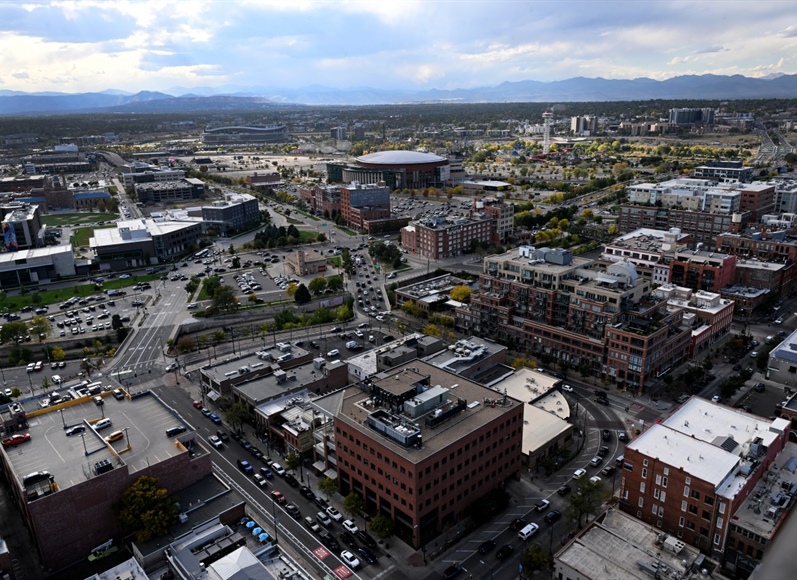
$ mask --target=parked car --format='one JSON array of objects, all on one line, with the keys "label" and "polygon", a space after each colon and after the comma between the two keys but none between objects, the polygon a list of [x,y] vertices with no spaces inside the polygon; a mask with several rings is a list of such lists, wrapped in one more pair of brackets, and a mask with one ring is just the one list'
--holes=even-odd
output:
[{"label": "parked car", "polygon": [[551,524],[555,523],[557,521],[562,518],[562,513],[558,510],[552,510],[547,513],[544,519],[546,523]]},{"label": "parked car", "polygon": [[271,498],[278,503],[283,504],[287,501],[285,497],[281,492],[277,490],[273,490],[271,493]]},{"label": "parked car", "polygon": [[285,476],[286,472],[284,468],[278,463],[277,462],[273,462],[272,464],[271,462],[271,469],[277,474],[281,476]]},{"label": "parked car", "polygon": [[249,474],[253,473],[253,468],[249,462],[248,461],[239,459],[237,462],[239,469],[243,472],[247,474]]},{"label": "parked car", "polygon": [[496,558],[499,560],[503,560],[509,557],[513,553],[513,548],[511,544],[506,544],[500,548],[496,553]]}]

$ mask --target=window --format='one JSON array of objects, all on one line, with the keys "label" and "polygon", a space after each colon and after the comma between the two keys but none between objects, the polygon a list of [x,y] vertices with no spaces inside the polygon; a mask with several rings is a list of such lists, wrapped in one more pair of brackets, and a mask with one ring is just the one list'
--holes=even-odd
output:
[{"label": "window", "polygon": [[663,474],[666,476],[668,476],[669,472],[669,469],[668,468],[664,468],[663,470]]},{"label": "window", "polygon": [[662,487],[666,488],[668,484],[668,479],[667,477],[663,477],[662,482]]},{"label": "window", "polygon": [[643,466],[646,467],[647,467],[649,462],[648,459],[644,459],[643,462]]},{"label": "window", "polygon": [[693,523],[694,522],[688,521],[686,523],[686,528],[692,531],[696,530],[695,529],[695,524]]},{"label": "window", "polygon": [[717,520],[716,527],[721,529],[722,528],[724,523],[724,519],[722,517],[718,517]]},{"label": "window", "polygon": [[640,485],[640,491],[641,493],[645,493],[645,482],[641,482]]},{"label": "window", "polygon": [[685,484],[688,485],[686,486],[691,485],[691,479],[690,477],[686,477],[685,480]]},{"label": "window", "polygon": [[687,486],[684,487],[684,491],[683,495],[686,497],[689,497],[690,492],[690,488]]},{"label": "window", "polygon": [[720,502],[719,505],[719,512],[720,514],[724,514],[725,512],[725,504],[724,502]]},{"label": "window", "polygon": [[688,505],[686,501],[682,501],[681,507],[681,511],[687,511],[687,509]]},{"label": "window", "polygon": [[700,499],[700,493],[697,491],[692,490],[691,497],[699,501]]},{"label": "window", "polygon": [[678,522],[679,527],[683,527],[685,522],[685,519],[682,515],[679,519],[679,524]]},{"label": "window", "polygon": [[689,513],[694,514],[692,515],[697,515],[698,511],[696,507],[691,505],[689,505],[688,508]]},{"label": "window", "polygon": [[661,485],[662,477],[661,475],[657,474],[655,478],[656,484],[657,485]]},{"label": "window", "polygon": [[661,506],[659,506],[658,512],[658,516],[661,517],[663,517],[664,512],[664,508],[663,505]]},{"label": "window", "polygon": [[666,500],[666,492],[662,491],[661,490],[660,496],[660,500],[663,502],[667,501]]},{"label": "window", "polygon": [[655,515],[656,515],[658,511],[658,507],[656,504],[652,504],[652,514]]},{"label": "window", "polygon": [[644,479],[646,479],[647,475],[647,469],[643,467],[641,477]]},{"label": "window", "polygon": [[713,505],[714,503],[714,498],[709,496],[706,496],[704,499],[704,503],[708,505]]},{"label": "window", "polygon": [[660,493],[659,489],[654,489],[653,496],[655,497],[653,498],[659,500]]}]

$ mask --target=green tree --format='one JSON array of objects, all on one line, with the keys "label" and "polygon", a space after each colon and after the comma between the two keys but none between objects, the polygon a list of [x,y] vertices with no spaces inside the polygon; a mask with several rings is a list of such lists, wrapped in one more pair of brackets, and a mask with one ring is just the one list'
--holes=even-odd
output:
[{"label": "green tree", "polygon": [[289,469],[295,473],[296,469],[300,467],[301,462],[301,458],[295,451],[291,451],[285,458],[286,465]]},{"label": "green tree", "polygon": [[312,294],[317,295],[323,293],[327,286],[327,279],[322,276],[314,278],[308,283],[308,288]]},{"label": "green tree", "polygon": [[170,526],[177,521],[178,510],[174,500],[168,496],[168,490],[159,487],[158,479],[147,476],[142,476],[125,491],[115,506],[120,523],[126,532],[134,534],[137,542],[145,542],[156,537],[166,535]]},{"label": "green tree", "polygon": [[193,337],[189,336],[184,336],[177,340],[177,349],[179,353],[183,354],[195,351],[196,349],[196,342]]},{"label": "green tree", "polygon": [[216,289],[213,295],[212,309],[214,310],[223,311],[228,313],[237,310],[239,303],[234,288],[227,285],[223,285]]},{"label": "green tree", "polygon": [[339,275],[328,277],[327,282],[327,288],[333,291],[337,292],[343,289],[344,282],[343,277]]},{"label": "green tree", "polygon": [[209,277],[204,280],[203,284],[203,288],[204,292],[207,296],[212,298],[214,295],[216,290],[221,286],[221,282],[218,276],[214,275]]},{"label": "green tree", "polygon": [[49,391],[50,384],[48,379],[45,375],[45,377],[43,377],[41,382],[42,386],[43,392],[45,392]]},{"label": "green tree", "polygon": [[0,339],[4,342],[16,342],[18,339],[23,338],[28,335],[28,329],[26,324],[21,321],[13,321],[4,324],[0,330]]},{"label": "green tree", "polygon": [[124,325],[119,314],[114,314],[111,321],[112,327],[115,331],[116,330],[123,327]]},{"label": "green tree", "polygon": [[393,520],[383,514],[380,513],[373,518],[369,523],[369,528],[379,537],[385,540],[389,539],[394,534],[394,524]]},{"label": "green tree", "polygon": [[42,300],[42,299],[39,292],[38,291],[34,291],[31,296],[30,299],[32,305],[37,305],[41,304]]},{"label": "green tree", "polygon": [[64,349],[58,346],[52,348],[50,353],[52,360],[59,361],[63,360],[65,357],[65,353]]},{"label": "green tree", "polygon": [[520,560],[524,570],[530,573],[537,571],[543,571],[548,569],[552,557],[550,551],[546,548],[536,543],[532,543],[522,552]]},{"label": "green tree", "polygon": [[36,316],[29,322],[30,333],[38,338],[39,342],[43,342],[46,337],[52,332],[52,324],[47,318],[40,316]]},{"label": "green tree", "polygon": [[363,502],[361,496],[355,492],[351,492],[344,498],[343,503],[343,507],[346,512],[353,517],[357,516],[361,514],[363,509]]},{"label": "green tree", "polygon": [[242,401],[236,401],[226,413],[226,418],[228,423],[233,429],[240,430],[249,419],[250,414],[248,406]]},{"label": "green tree", "polygon": [[241,266],[240,258],[236,256],[236,257],[233,258],[231,263],[231,267],[235,269],[239,269]]},{"label": "green tree", "polygon": [[290,283],[286,289],[286,292],[289,297],[295,297],[296,293],[297,292],[299,287],[298,284],[294,283]]},{"label": "green tree", "polygon": [[338,492],[337,483],[332,478],[327,477],[322,480],[318,482],[318,488],[326,497],[328,499],[333,495]]},{"label": "green tree", "polygon": [[580,528],[583,520],[586,516],[588,524],[590,514],[594,512],[611,497],[611,493],[607,486],[601,481],[590,481],[587,477],[582,477],[574,481],[574,487],[573,492],[567,497],[565,513],[569,519],[575,523]]},{"label": "green tree", "polygon": [[296,303],[301,305],[309,303],[312,299],[310,292],[304,284],[300,284],[295,294],[294,299]]}]

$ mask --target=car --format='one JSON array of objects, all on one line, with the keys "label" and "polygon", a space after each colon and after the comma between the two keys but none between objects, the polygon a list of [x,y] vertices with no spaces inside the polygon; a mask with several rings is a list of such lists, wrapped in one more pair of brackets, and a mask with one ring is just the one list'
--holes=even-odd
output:
[{"label": "car", "polygon": [[339,349],[332,349],[327,353],[327,357],[331,358],[332,357],[338,356],[340,353]]},{"label": "car", "polygon": [[350,519],[346,519],[348,520],[344,520],[342,524],[345,530],[353,534],[357,534],[359,530],[358,526]]},{"label": "car", "polygon": [[[112,392],[113,397],[117,400],[122,400],[126,397],[125,396],[124,392],[120,389],[116,388]],[[56,383],[59,384],[61,383]]]},{"label": "car", "polygon": [[605,476],[610,476],[616,471],[616,467],[614,466],[606,466],[601,470],[601,474]]},{"label": "car", "polygon": [[277,462],[273,462],[270,466],[273,471],[277,474],[281,476],[285,476],[286,472],[286,470],[278,463]]},{"label": "car", "polygon": [[628,437],[626,432],[622,430],[618,430],[617,432],[617,436],[618,440],[623,442],[627,441]]},{"label": "car", "polygon": [[285,480],[291,487],[298,488],[300,485],[299,481],[296,479],[294,475],[290,474],[286,474],[285,476]]},{"label": "car", "polygon": [[546,523],[551,524],[555,523],[557,521],[562,518],[562,513],[558,510],[552,510],[546,514],[544,519]]},{"label": "car", "polygon": [[718,403],[722,400],[721,399],[720,395],[714,395],[711,400],[714,403]]},{"label": "car", "polygon": [[355,537],[359,539],[361,543],[365,544],[368,548],[373,549],[377,549],[377,544],[373,537],[369,535],[366,531],[360,530],[355,533]]},{"label": "car", "polygon": [[573,393],[574,391],[573,387],[569,385],[565,384],[562,387],[562,391],[564,392]]},{"label": "car", "polygon": [[21,444],[25,442],[30,441],[31,437],[29,433],[23,434],[15,434],[7,438],[2,440],[2,446],[5,448],[12,447]]},{"label": "car", "polygon": [[326,512],[331,519],[337,522],[339,522],[342,520],[342,516],[338,510],[335,507],[331,506],[326,509]]},{"label": "car", "polygon": [[355,538],[351,533],[344,530],[344,531],[340,533],[340,538],[343,543],[348,546],[357,549],[358,545]]},{"label": "car", "polygon": [[506,544],[500,548],[496,553],[496,558],[499,560],[503,560],[509,557],[512,553],[514,549],[511,544]]},{"label": "car", "polygon": [[602,480],[603,479],[598,476],[594,476],[589,478],[589,481],[594,484],[598,484],[601,483]]},{"label": "car", "polygon": [[486,540],[480,544],[479,549],[478,547],[478,552],[483,555],[487,554],[495,548],[496,544],[494,540]]},{"label": "car", "polygon": [[557,489],[557,491],[558,495],[563,496],[569,494],[572,488],[569,484],[565,484],[561,486]]},{"label": "car", "polygon": [[267,484],[267,480],[259,473],[254,473],[253,477],[256,483],[261,487],[265,487]]},{"label": "car", "polygon": [[316,497],[314,493],[310,487],[302,485],[299,489],[300,489],[300,494],[307,499],[312,501]]},{"label": "car", "polygon": [[265,466],[260,468],[260,471],[263,476],[267,479],[272,479],[273,477],[273,473],[269,467]]},{"label": "car", "polygon": [[262,451],[258,448],[254,446],[250,446],[248,449],[249,453],[255,457],[257,459],[262,459],[264,455]]},{"label": "car", "polygon": [[765,388],[765,384],[760,382],[755,384],[754,389],[757,392],[764,392]]},{"label": "car", "polygon": [[[369,564],[375,564],[378,560],[371,550],[365,547],[358,547],[357,551],[361,558]],[[341,539],[343,536],[345,532],[341,533]]]},{"label": "car", "polygon": [[610,451],[608,446],[602,446],[598,449],[597,454],[597,456],[602,457],[600,458],[604,457],[609,454]]},{"label": "car", "polygon": [[301,517],[301,513],[297,506],[295,504],[291,503],[291,504],[286,504],[285,509],[290,515],[296,519],[298,519]]},{"label": "car", "polygon": [[329,505],[326,500],[320,497],[314,497],[313,502],[320,508],[326,510],[329,506]]},{"label": "car", "polygon": [[239,469],[243,472],[247,474],[252,474],[254,470],[252,466],[247,460],[243,460],[239,459],[237,462]]},{"label": "car", "polygon": [[594,456],[591,461],[590,459],[589,465],[593,467],[597,467],[598,466],[602,463],[603,459],[603,458],[599,456]]},{"label": "car", "polygon": [[535,507],[536,511],[541,512],[547,510],[550,505],[550,501],[546,499],[541,499],[535,503]]},{"label": "car", "polygon": [[66,436],[71,436],[76,434],[85,432],[85,428],[86,429],[84,425],[76,425],[69,428],[65,431]]},{"label": "car", "polygon": [[334,535],[327,531],[322,531],[319,535],[320,540],[325,546],[331,550],[336,551],[340,549],[340,545]]},{"label": "car", "polygon": [[578,468],[580,469],[575,470],[573,475],[572,478],[575,479],[579,479],[582,477],[587,473],[585,469],[582,468]]},{"label": "car", "polygon": [[349,566],[353,569],[357,569],[360,565],[360,560],[351,552],[347,550],[343,550],[341,553],[341,559]]},{"label": "car", "polygon": [[332,521],[325,511],[320,511],[316,513],[316,518],[319,523],[328,528],[332,523]]},{"label": "car", "polygon": [[202,401],[196,400],[195,399],[192,403],[192,406],[197,409],[203,409],[203,405]]},{"label": "car", "polygon": [[610,441],[611,439],[611,431],[608,429],[603,429],[602,432],[602,439],[605,441]]},{"label": "car", "polygon": [[277,490],[273,490],[271,493],[272,500],[276,502],[282,504],[286,503],[286,498],[281,492]]},{"label": "car", "polygon": [[455,563],[446,568],[443,573],[444,580],[449,580],[454,578],[458,576],[462,572],[463,568],[461,564]]},{"label": "car", "polygon": [[172,363],[165,367],[165,372],[171,372],[177,370],[179,367],[178,363],[174,362],[176,363]]},{"label": "car", "polygon": [[749,356],[751,357],[749,358],[757,358],[759,353],[756,351],[752,351]]},{"label": "car", "polygon": [[204,407],[201,410],[202,415],[209,418],[212,413],[208,408]]},{"label": "car", "polygon": [[222,422],[221,418],[216,414],[212,413],[209,417],[211,421],[215,424],[221,424]]},{"label": "car", "polygon": [[223,443],[219,437],[215,435],[211,435],[208,439],[210,443],[213,447],[218,449],[223,447]]},{"label": "car", "polygon": [[304,517],[304,522],[306,526],[312,533],[317,534],[321,533],[321,528],[317,522],[309,516]]}]

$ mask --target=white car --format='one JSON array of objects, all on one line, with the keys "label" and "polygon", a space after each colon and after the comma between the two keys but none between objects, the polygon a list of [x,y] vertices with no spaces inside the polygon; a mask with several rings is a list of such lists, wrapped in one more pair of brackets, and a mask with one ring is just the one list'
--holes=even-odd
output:
[{"label": "white car", "polygon": [[56,385],[60,385],[62,382],[62,378],[58,375],[53,375],[51,379],[52,383]]},{"label": "white car", "polygon": [[358,558],[351,552],[347,550],[341,551],[341,559],[349,566],[353,569],[360,567],[360,562]]},{"label": "white car", "polygon": [[574,474],[573,475],[573,479],[579,479],[585,475],[587,473],[585,469],[580,468],[580,469],[575,470]]},{"label": "white car", "polygon": [[364,337],[364,333],[361,331],[356,329],[355,334],[358,338],[360,338]]},{"label": "white car", "polygon": [[253,477],[255,481],[260,487],[264,487],[268,484],[264,476],[258,473],[255,473]]},{"label": "white car", "polygon": [[177,367],[180,366],[176,363],[171,363],[165,368],[165,372],[170,372],[174,371],[179,368]]},{"label": "white car", "polygon": [[562,387],[562,391],[564,392],[573,393],[574,391],[573,387],[569,385],[565,384]]},{"label": "white car", "polygon": [[711,400],[714,403],[719,403],[721,399],[720,395],[714,395]]},{"label": "white car", "polygon": [[119,276],[119,279],[128,279],[132,276],[129,274],[123,274]]},{"label": "white car", "polygon": [[346,531],[350,532],[351,534],[355,534],[360,530],[357,526],[352,520],[348,519],[342,522],[342,524]]},{"label": "white car", "polygon": [[602,479],[601,478],[597,476],[594,476],[589,479],[589,480],[591,483],[596,484],[601,483]]},{"label": "white car", "polygon": [[223,444],[221,440],[218,436],[214,435],[209,436],[209,441],[213,447],[218,449],[222,448]]},{"label": "white car", "polygon": [[334,507],[333,506],[329,506],[326,510],[326,512],[334,521],[339,522],[342,520],[342,516],[338,510]]},{"label": "white car", "polygon": [[337,349],[333,349],[327,353],[327,357],[334,357],[339,355],[340,353],[341,352]]},{"label": "white car", "polygon": [[286,474],[286,470],[278,463],[275,462],[271,464],[271,469],[276,473],[281,476],[283,476]]}]

